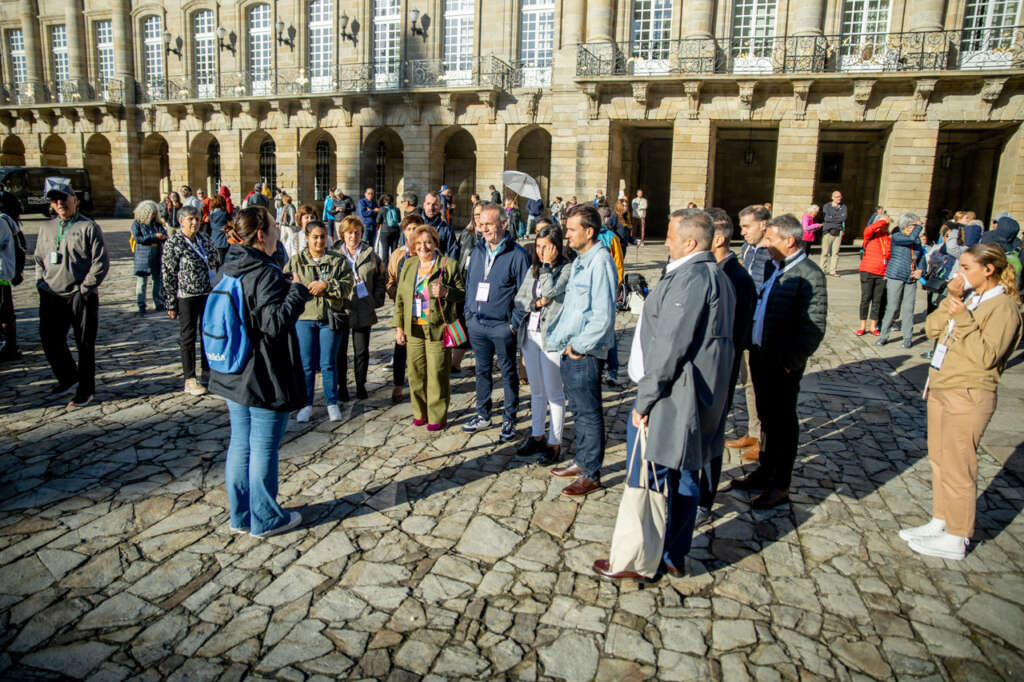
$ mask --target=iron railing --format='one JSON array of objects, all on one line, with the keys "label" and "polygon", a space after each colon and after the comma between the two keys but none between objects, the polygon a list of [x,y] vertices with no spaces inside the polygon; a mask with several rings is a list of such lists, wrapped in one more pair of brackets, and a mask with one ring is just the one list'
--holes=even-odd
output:
[{"label": "iron railing", "polygon": [[577,53],[577,77],[685,75],[694,74],[846,73],[1005,69],[1024,68],[1024,26],[1001,28],[847,35],[758,37],[720,41],[708,38],[632,43],[580,44]]},{"label": "iron railing", "polygon": [[17,84],[0,86],[0,103],[22,105],[55,103],[68,104],[84,104],[100,102],[124,104],[124,80],[111,78],[107,79],[101,78],[94,81],[82,80],[71,80],[54,83],[39,82],[35,83],[26,82]]}]

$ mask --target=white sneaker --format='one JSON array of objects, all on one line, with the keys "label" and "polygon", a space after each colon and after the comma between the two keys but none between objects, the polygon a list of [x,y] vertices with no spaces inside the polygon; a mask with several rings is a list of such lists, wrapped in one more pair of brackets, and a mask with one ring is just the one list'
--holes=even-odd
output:
[{"label": "white sneaker", "polygon": [[327,406],[328,417],[330,421],[340,421],[342,417],[341,410],[337,404],[331,404]]},{"label": "white sneaker", "polygon": [[910,540],[909,545],[910,549],[920,554],[952,560],[962,560],[965,556],[968,539],[943,532],[939,535]]},{"label": "white sneaker", "polygon": [[909,542],[915,540],[938,536],[945,533],[946,525],[945,521],[933,517],[927,524],[912,528],[903,529],[899,531],[899,537],[904,540]]},{"label": "white sneaker", "polygon": [[189,378],[184,385],[184,392],[192,396],[200,396],[204,395],[208,392],[206,388],[199,384],[195,378]]},{"label": "white sneaker", "polygon": [[284,533],[293,529],[299,525],[302,521],[301,513],[292,511],[289,520],[286,524],[260,534],[253,534],[254,537],[265,538]]},{"label": "white sneaker", "polygon": [[313,409],[311,405],[307,405],[299,410],[296,417],[296,421],[302,423],[310,421],[312,414]]}]

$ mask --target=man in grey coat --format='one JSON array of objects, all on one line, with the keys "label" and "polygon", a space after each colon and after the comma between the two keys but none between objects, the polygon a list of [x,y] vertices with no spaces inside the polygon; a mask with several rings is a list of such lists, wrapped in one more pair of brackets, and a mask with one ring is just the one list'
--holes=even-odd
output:
[{"label": "man in grey coat", "polygon": [[[728,394],[734,354],[732,335],[736,296],[728,277],[718,267],[710,249],[713,238],[713,222],[707,214],[694,208],[672,213],[666,240],[670,258],[665,274],[646,301],[631,352],[630,367],[642,361],[643,375],[638,381],[636,402],[627,426],[627,451],[631,453],[638,428],[648,427],[647,458],[656,465],[648,486],[668,487],[668,512],[663,558],[669,573],[681,574],[691,543],[699,495],[699,471],[715,456],[721,456],[714,448]],[[640,488],[640,475],[645,475],[638,456],[630,459],[627,485]],[[638,578],[628,572],[610,573],[608,560],[597,560],[594,571],[609,578]]]}]

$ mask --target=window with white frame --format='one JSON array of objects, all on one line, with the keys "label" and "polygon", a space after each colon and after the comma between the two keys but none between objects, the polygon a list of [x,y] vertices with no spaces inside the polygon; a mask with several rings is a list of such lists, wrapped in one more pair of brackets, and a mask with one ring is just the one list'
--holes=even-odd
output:
[{"label": "window with white frame", "polygon": [[193,58],[196,96],[201,97],[214,97],[216,92],[216,66],[214,14],[212,10],[201,10],[194,13],[192,23],[194,59]]},{"label": "window with white frame", "polygon": [[95,33],[97,62],[97,74],[100,87],[104,86],[106,82],[114,77],[114,45],[111,20],[103,20],[95,22]]},{"label": "window with white frame", "polygon": [[163,29],[162,16],[149,16],[142,20],[144,82],[152,97],[157,97],[163,88],[164,72],[164,62],[165,50],[163,42]]},{"label": "window with white frame", "polygon": [[333,0],[310,0],[308,7],[308,56],[310,87],[313,92],[322,92],[331,90],[331,73],[333,65]]},{"label": "window with white frame", "polygon": [[554,32],[554,0],[523,0],[521,8],[521,26],[519,46],[519,64],[522,81],[521,85],[525,87],[545,87],[550,85]]},{"label": "window with white frame", "polygon": [[443,20],[443,57],[445,82],[449,85],[465,85],[470,83],[472,79],[474,16],[474,0],[445,0]]},{"label": "window with white frame", "polygon": [[399,0],[375,0],[373,4],[373,59],[374,83],[376,88],[398,88],[400,49],[400,20],[401,4]]},{"label": "window with white frame", "polygon": [[69,58],[66,26],[62,24],[50,26],[50,44],[52,59],[53,75],[53,81],[57,96],[60,101],[70,98],[72,85],[70,81]]},{"label": "window with white frame", "polygon": [[7,36],[7,40],[10,59],[11,77],[14,84],[19,85],[23,83],[27,80],[27,64],[24,43],[24,35],[21,29],[13,29],[8,31]]},{"label": "window with white frame", "polygon": [[1006,68],[1013,65],[1012,49],[1014,41],[1014,27],[1020,22],[1021,0],[967,0],[964,11],[963,32],[961,39],[961,68]]},{"label": "window with white frame", "polygon": [[777,0],[736,0],[733,4],[733,16],[730,52],[733,63],[733,71],[739,73],[767,73],[773,70],[772,57],[774,44]]},{"label": "window with white frame", "polygon": [[844,0],[841,27],[841,44],[840,53],[841,67],[845,70],[882,70],[886,64],[886,47],[890,13],[890,0]]},{"label": "window with white frame", "polygon": [[248,69],[253,95],[265,95],[270,93],[272,57],[271,14],[269,3],[252,6],[247,12],[248,54]]},{"label": "window with white frame", "polygon": [[263,141],[259,148],[259,182],[267,184],[272,188],[276,187],[276,145],[274,141],[268,138]]},{"label": "window with white frame", "polygon": [[631,52],[634,59],[633,70],[640,73],[666,73],[669,65],[670,33],[672,17],[672,0],[635,0],[634,5]]},{"label": "window with white frame", "polygon": [[332,159],[329,141],[321,139],[316,145],[315,152],[316,158],[315,162],[314,183],[314,200],[318,201],[323,200],[327,197],[330,187],[330,174]]}]

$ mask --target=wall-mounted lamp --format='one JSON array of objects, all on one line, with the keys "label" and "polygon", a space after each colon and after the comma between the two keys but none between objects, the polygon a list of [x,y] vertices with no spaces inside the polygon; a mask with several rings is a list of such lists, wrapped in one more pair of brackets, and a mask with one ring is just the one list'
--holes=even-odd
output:
[{"label": "wall-mounted lamp", "polygon": [[426,21],[421,27],[416,25],[420,18],[420,11],[417,9],[411,9],[409,12],[409,16],[411,20],[411,30],[414,35],[419,35],[426,41]]},{"label": "wall-mounted lamp", "polygon": [[942,155],[940,160],[942,169],[947,170],[951,167],[952,161],[952,154],[946,153]]},{"label": "wall-mounted lamp", "polygon": [[[218,41],[219,50],[228,49],[233,55],[236,51],[235,44],[236,38],[233,33],[229,35],[226,29],[222,26],[216,30]],[[224,42],[226,38],[228,38],[228,42]]]},{"label": "wall-mounted lamp", "polygon": [[343,12],[338,18],[341,37],[344,40],[349,40],[354,43],[356,39],[354,33],[347,32],[346,28],[347,28],[349,22],[349,18],[347,14]]},{"label": "wall-mounted lamp", "polygon": [[276,32],[277,42],[280,44],[286,44],[292,49],[294,49],[294,41],[291,36],[286,33],[286,26],[284,20],[278,20],[276,24]]},{"label": "wall-mounted lamp", "polygon": [[181,48],[178,44],[181,39],[175,40],[169,30],[163,33],[163,40],[165,45],[166,53],[174,53],[180,58],[182,54]]}]

